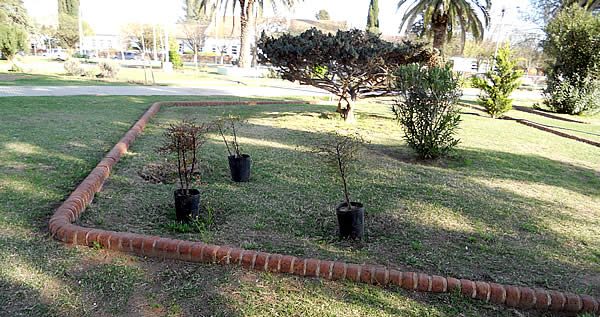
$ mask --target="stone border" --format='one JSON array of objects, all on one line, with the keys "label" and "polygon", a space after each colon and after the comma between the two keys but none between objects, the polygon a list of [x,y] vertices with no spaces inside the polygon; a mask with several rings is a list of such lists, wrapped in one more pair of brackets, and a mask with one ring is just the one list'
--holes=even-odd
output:
[{"label": "stone border", "polygon": [[109,176],[112,169],[153,116],[159,111],[162,105],[187,106],[280,104],[290,103],[295,104],[300,102],[257,102],[157,102],[152,105],[123,137],[109,152],[55,212],[49,222],[49,230],[54,237],[65,243],[87,246],[99,245],[107,249],[150,256],[187,261],[239,265],[251,270],[292,274],[310,277],[319,277],[329,280],[345,280],[380,285],[394,285],[412,291],[439,293],[457,293],[464,296],[516,308],[558,311],[600,313],[600,299],[587,295],[576,294],[483,282],[411,272],[404,272],[380,266],[352,264],[316,259],[305,259],[287,255],[275,254],[188,241],[124,232],[109,231],[72,225],[92,201],[96,192],[100,191],[104,182]]},{"label": "stone border", "polygon": [[[570,134],[550,128],[541,124],[531,121],[523,119],[514,118],[503,114],[502,119],[513,120],[521,124],[535,128],[544,131],[567,138],[574,140],[592,145],[600,148],[600,142],[595,141],[583,138]],[[462,106],[485,112],[483,108],[473,105],[461,102],[457,103]],[[582,121],[577,123],[583,123]]]}]

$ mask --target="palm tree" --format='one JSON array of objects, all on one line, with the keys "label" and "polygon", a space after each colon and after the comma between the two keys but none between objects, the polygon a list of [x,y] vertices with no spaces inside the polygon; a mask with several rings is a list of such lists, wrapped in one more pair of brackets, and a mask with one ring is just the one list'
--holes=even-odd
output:
[{"label": "palm tree", "polygon": [[[295,3],[295,0],[201,0],[198,9],[215,8],[228,8],[230,3],[234,13],[238,4],[240,8],[240,38],[241,42],[240,55],[238,62],[238,66],[245,68],[250,66],[251,58],[251,50],[250,35],[254,32],[255,6],[258,3],[258,12],[262,12],[265,3],[270,3],[275,11],[279,4],[289,8],[293,7]],[[304,0],[296,0],[300,2]]]},{"label": "palm tree", "polygon": [[442,51],[446,41],[451,39],[457,29],[459,30],[464,44],[467,32],[470,32],[478,40],[482,40],[484,29],[489,23],[490,18],[488,11],[491,5],[491,0],[483,0],[485,5],[480,4],[479,0],[399,0],[397,8],[399,10],[405,5],[405,12],[400,29],[402,29],[406,24],[409,29],[417,18],[422,18],[425,32],[430,36],[433,35],[433,47]]}]

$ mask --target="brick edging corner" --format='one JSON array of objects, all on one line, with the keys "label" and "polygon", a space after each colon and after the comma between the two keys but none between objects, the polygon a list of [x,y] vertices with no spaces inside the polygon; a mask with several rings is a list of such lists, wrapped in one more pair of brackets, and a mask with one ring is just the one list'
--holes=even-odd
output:
[{"label": "brick edging corner", "polygon": [[407,289],[421,292],[444,293],[455,292],[464,296],[517,308],[559,311],[600,313],[600,299],[587,295],[576,294],[483,282],[411,272],[403,272],[381,266],[363,265],[315,259],[304,259],[288,255],[274,254],[188,241],[124,232],[109,231],[79,226],[72,224],[92,201],[95,193],[99,191],[113,168],[132,143],[138,133],[142,131],[153,115],[159,111],[161,106],[167,104],[179,106],[237,105],[298,103],[300,102],[243,102],[158,102],[153,104],[109,152],[55,212],[49,222],[50,233],[59,240],[66,243],[88,246],[92,246],[96,243],[107,249],[144,255],[188,261],[239,265],[252,270],[293,274],[301,276],[318,277],[329,280],[344,280],[382,285],[394,285]]},{"label": "brick edging corner", "polygon": [[[550,128],[546,126],[537,123],[529,120],[523,119],[514,118],[503,114],[502,119],[513,120],[521,124],[535,128],[544,131],[560,136],[574,140],[592,145],[600,148],[600,142],[595,141],[583,138],[570,134]],[[459,102],[459,105],[484,112],[486,111],[483,108],[473,105],[461,102]],[[569,120],[574,122],[583,123],[575,120]]]}]

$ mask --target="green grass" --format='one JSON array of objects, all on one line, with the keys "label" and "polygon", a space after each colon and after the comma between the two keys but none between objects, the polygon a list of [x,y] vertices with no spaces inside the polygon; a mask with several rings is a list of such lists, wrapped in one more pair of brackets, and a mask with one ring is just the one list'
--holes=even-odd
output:
[{"label": "green grass", "polygon": [[111,86],[136,85],[136,83],[124,81],[116,81],[96,79],[85,77],[78,77],[61,75],[39,74],[13,73],[0,72],[0,86]]},{"label": "green grass", "polygon": [[[133,144],[79,223],[87,226],[168,236],[301,256],[386,265],[398,269],[599,295],[600,249],[598,225],[600,197],[600,149],[511,122],[467,114],[474,111],[465,108],[460,132],[461,144],[451,158],[428,163],[417,161],[401,139],[401,133],[385,104],[360,103],[357,128],[372,142],[362,152],[362,169],[351,179],[351,197],[366,204],[366,240],[358,244],[336,240],[333,206],[342,200],[341,188],[327,174],[319,157],[307,150],[324,131],[348,127],[333,115],[334,105],[270,105],[246,107],[163,107]],[[47,222],[54,210],[152,102],[166,97],[89,97],[0,98],[0,315],[19,316],[42,315],[245,315],[428,316],[462,316],[519,315],[515,311],[450,295],[422,294],[395,289],[252,272],[234,267],[195,264],[125,255],[94,248],[64,246],[47,235]],[[212,135],[202,154],[202,201],[214,210],[214,225],[205,230],[179,230],[173,225],[172,184],[154,184],[141,177],[163,162],[155,150],[169,121],[193,117],[208,121],[225,111],[245,116],[249,123],[240,131],[243,150],[253,156],[252,182],[243,185],[231,182],[224,147],[216,135]],[[181,100],[203,100],[199,97],[167,97]]]}]

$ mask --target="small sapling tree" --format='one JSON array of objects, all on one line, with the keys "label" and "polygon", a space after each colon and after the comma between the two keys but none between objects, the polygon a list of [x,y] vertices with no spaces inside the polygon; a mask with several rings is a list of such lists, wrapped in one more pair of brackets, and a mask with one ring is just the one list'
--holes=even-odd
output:
[{"label": "small sapling tree", "polygon": [[165,142],[163,146],[159,148],[159,151],[175,156],[176,161],[180,187],[185,194],[188,194],[191,186],[194,180],[194,176],[199,164],[199,160],[198,156],[200,148],[206,141],[206,133],[210,130],[210,126],[203,123],[198,125],[194,121],[188,120],[182,120],[175,123],[171,124],[165,133]]},{"label": "small sapling tree", "polygon": [[486,72],[484,77],[473,76],[472,83],[474,87],[482,89],[486,94],[486,96],[480,96],[477,101],[479,105],[485,108],[486,112],[493,118],[498,118],[504,113],[512,109],[512,103],[513,99],[509,99],[512,92],[521,85],[519,79],[523,74],[523,71],[514,69],[518,61],[517,59],[511,59],[512,52],[508,44],[499,50],[494,62],[494,68]]},{"label": "small sapling tree", "polygon": [[239,126],[243,121],[239,116],[227,115],[229,116],[222,117],[216,120],[213,124],[216,128],[221,136],[225,144],[229,155],[228,160],[233,182],[234,181],[239,182],[248,182],[250,178],[251,160],[249,155],[241,152],[238,140],[238,130]]},{"label": "small sapling tree", "polygon": [[352,170],[353,165],[355,162],[360,146],[364,144],[365,140],[358,133],[350,134],[342,134],[338,132],[334,132],[326,135],[326,137],[319,140],[319,144],[315,145],[314,152],[324,154],[326,163],[330,167],[332,172],[338,175],[343,187],[343,191],[346,204],[346,208],[350,209],[352,205],[350,198],[347,179]]},{"label": "small sapling tree", "polygon": [[[361,98],[378,97],[395,94],[389,85],[393,78],[393,72],[398,66],[415,62],[429,64],[435,61],[435,52],[423,49],[424,44],[416,44],[406,41],[399,45],[382,40],[378,35],[360,30],[339,31],[335,34],[325,34],[314,27],[297,36],[286,34],[279,37],[267,37],[264,31],[258,45],[260,50],[259,59],[261,63],[269,63],[278,68],[284,79],[314,86],[325,90],[338,97],[338,111],[346,122],[354,122],[354,103]],[[342,109],[342,101],[347,105]]]},{"label": "small sapling tree", "polygon": [[454,75],[448,66],[444,68],[434,67],[425,68],[417,64],[402,66],[396,71],[396,87],[400,95],[392,108],[397,120],[401,125],[404,131],[404,137],[411,148],[413,148],[422,159],[433,159],[445,154],[458,144],[459,140],[453,137],[460,121],[460,117],[456,104],[461,95],[458,78]]}]

